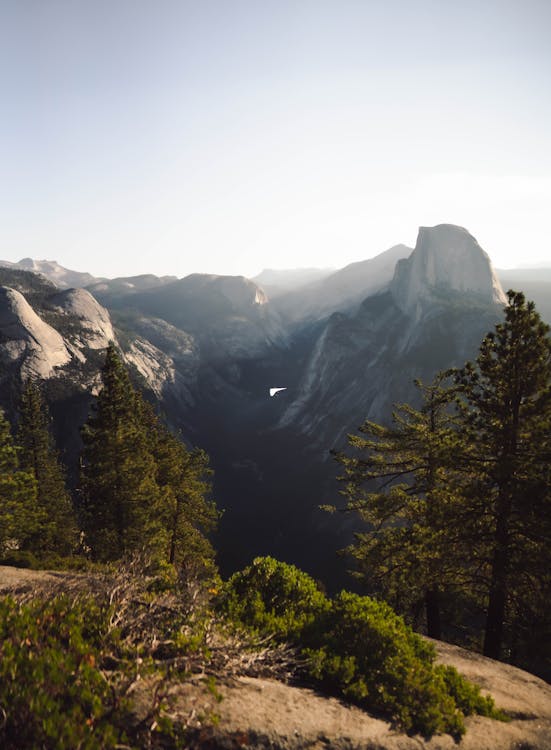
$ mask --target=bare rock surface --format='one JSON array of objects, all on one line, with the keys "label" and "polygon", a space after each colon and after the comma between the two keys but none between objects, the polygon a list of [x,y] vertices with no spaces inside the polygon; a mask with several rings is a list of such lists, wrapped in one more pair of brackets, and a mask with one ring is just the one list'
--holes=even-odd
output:
[{"label": "bare rock surface", "polygon": [[47,378],[55,374],[55,369],[69,363],[71,356],[61,335],[38,315],[20,292],[8,287],[0,287],[0,327],[3,337],[2,356],[9,363],[21,363],[21,374]]},{"label": "bare rock surface", "polygon": [[65,315],[77,318],[80,324],[79,331],[80,345],[93,349],[99,349],[106,348],[111,340],[115,342],[116,338],[109,314],[86,289],[69,289],[56,295],[50,299],[50,304],[58,311]]},{"label": "bare rock surface", "polygon": [[[339,750],[451,750],[458,747],[464,750],[548,750],[551,746],[551,687],[544,682],[520,670],[443,643],[443,661],[460,669],[472,680],[486,689],[490,687],[496,702],[515,717],[509,722],[500,722],[479,716],[466,718],[467,733],[458,745],[449,735],[439,735],[427,740],[417,736],[411,737],[397,731],[388,722],[370,715],[358,708],[321,695],[312,690],[288,685],[272,680],[244,677],[219,689],[223,700],[211,708],[219,717],[218,726],[198,734],[197,747],[222,748],[244,747],[288,750],[333,748]],[[181,691],[179,711],[189,711],[190,695]]]},{"label": "bare rock surface", "polygon": [[405,312],[409,314],[418,312],[420,303],[437,295],[447,295],[457,293],[472,295],[488,304],[506,304],[506,297],[488,256],[482,249],[476,240],[466,229],[453,225],[443,224],[433,227],[420,227],[415,249],[408,259],[399,260],[390,287],[395,303]]}]

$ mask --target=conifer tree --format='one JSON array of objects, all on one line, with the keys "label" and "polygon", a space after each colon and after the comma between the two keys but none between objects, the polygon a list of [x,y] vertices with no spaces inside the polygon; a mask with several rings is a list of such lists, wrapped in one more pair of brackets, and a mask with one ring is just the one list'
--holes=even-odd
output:
[{"label": "conifer tree", "polygon": [[107,349],[105,365],[102,370],[102,387],[92,413],[83,429],[82,487],[86,541],[90,547],[94,558],[100,560],[116,560],[130,552],[146,548],[157,549],[167,542],[162,527],[162,493],[156,481],[157,466],[151,451],[151,441],[141,417],[142,411],[126,370],[113,343]]},{"label": "conifer tree", "polygon": [[60,464],[49,427],[49,418],[46,405],[39,387],[29,379],[23,389],[20,404],[20,414],[17,437],[20,448],[20,462],[23,469],[32,473],[37,483],[37,505],[43,520],[35,535],[29,542],[34,553],[55,552],[62,555],[69,555],[75,546],[77,535],[77,528],[71,498],[66,488],[64,472]]},{"label": "conifer tree", "polygon": [[10,549],[28,549],[31,541],[44,519],[37,504],[37,493],[36,482],[32,474],[19,468],[18,452],[12,437],[9,423],[0,410],[0,555],[4,555]]},{"label": "conifer tree", "polygon": [[488,602],[484,643],[484,654],[497,659],[501,656],[506,618],[512,616],[524,592],[533,589],[533,595],[549,577],[551,538],[550,432],[551,428],[551,340],[548,326],[543,323],[532,302],[526,302],[523,294],[509,291],[505,320],[484,338],[475,363],[468,363],[457,374],[457,382],[462,387],[466,404],[463,430],[471,449],[468,460],[471,470],[471,480],[464,492],[464,533],[485,557],[486,568],[481,571],[485,576]]},{"label": "conifer tree", "polygon": [[213,567],[214,551],[207,535],[215,528],[219,515],[214,503],[208,499],[211,492],[211,471],[207,454],[200,449],[190,449],[161,422],[148,403],[142,402],[144,418],[150,436],[153,454],[157,465],[157,481],[162,491],[162,522],[167,535],[166,557],[170,563],[194,573],[211,571]]},{"label": "conifer tree", "polygon": [[356,561],[356,573],[371,590],[378,590],[400,611],[415,609],[422,601],[425,608],[428,635],[441,638],[440,595],[443,588],[459,585],[457,570],[458,551],[450,547],[450,517],[454,514],[457,502],[454,486],[453,460],[460,438],[450,406],[454,400],[454,389],[445,385],[447,374],[442,372],[429,386],[415,381],[422,394],[424,405],[418,410],[405,403],[396,407],[390,428],[367,420],[359,429],[362,435],[349,435],[349,443],[354,453],[334,452],[336,458],[344,468],[344,475],[339,478],[346,484],[343,493],[348,498],[345,511],[357,513],[367,525],[367,529],[356,533],[354,542],[347,550]]}]

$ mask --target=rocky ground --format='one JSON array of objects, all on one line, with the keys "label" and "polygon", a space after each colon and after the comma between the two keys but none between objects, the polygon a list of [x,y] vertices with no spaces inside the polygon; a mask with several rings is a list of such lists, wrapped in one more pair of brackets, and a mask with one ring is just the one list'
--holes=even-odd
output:
[{"label": "rocky ground", "polygon": [[[325,697],[310,689],[290,685],[271,679],[246,677],[218,681],[215,690],[208,690],[200,679],[170,686],[171,713],[184,724],[195,723],[196,729],[190,747],[210,750],[242,748],[257,748],[261,750],[419,750],[450,750],[457,745],[450,736],[437,736],[427,740],[417,736],[409,737],[392,729],[389,723],[332,698]],[[551,750],[551,686],[531,674],[458,647],[435,641],[439,659],[444,663],[453,665],[473,682],[492,694],[497,704],[511,716],[511,721],[504,723],[481,717],[471,717],[466,720],[467,732],[459,746],[464,750]],[[0,593],[33,585],[40,581],[52,582],[67,574],[0,567]],[[138,702],[148,688],[146,683],[137,690]]]}]

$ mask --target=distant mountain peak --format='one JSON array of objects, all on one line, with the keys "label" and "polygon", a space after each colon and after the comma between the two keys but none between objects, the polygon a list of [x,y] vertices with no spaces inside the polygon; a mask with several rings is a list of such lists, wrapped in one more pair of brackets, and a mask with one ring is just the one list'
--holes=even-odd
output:
[{"label": "distant mountain peak", "polygon": [[443,224],[433,227],[420,227],[415,249],[409,258],[400,260],[397,265],[390,289],[395,302],[402,310],[410,314],[419,310],[419,305],[425,301],[432,300],[443,295],[458,294],[473,296],[488,304],[506,304],[506,298],[489,257],[470,233],[464,228],[450,224]]},{"label": "distant mountain peak", "polygon": [[95,277],[86,272],[73,271],[62,266],[54,260],[35,260],[29,257],[26,257],[17,262],[5,261],[0,261],[0,266],[25,270],[41,274],[54,283],[60,288],[77,287],[86,286],[98,280]]}]

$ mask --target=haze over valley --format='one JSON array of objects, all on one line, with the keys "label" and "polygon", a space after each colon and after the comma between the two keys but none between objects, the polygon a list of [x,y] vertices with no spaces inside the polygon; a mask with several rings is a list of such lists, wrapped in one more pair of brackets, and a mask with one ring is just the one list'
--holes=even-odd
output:
[{"label": "haze over valley", "polygon": [[[10,382],[31,376],[43,379],[52,402],[56,432],[68,464],[75,460],[80,442],[79,431],[97,384],[102,351],[112,339],[122,348],[126,363],[174,428],[190,443],[207,449],[215,470],[215,495],[223,514],[218,541],[223,572],[231,572],[262,551],[290,560],[333,583],[344,581],[344,566],[334,553],[346,540],[348,532],[318,510],[320,503],[334,499],[336,470],[328,451],[343,445],[346,436],[367,418],[387,422],[395,402],[416,402],[415,378],[429,382],[439,369],[460,365],[474,356],[482,338],[498,319],[506,301],[499,273],[468,231],[452,224],[420,229],[415,249],[399,244],[371,259],[334,271],[265,273],[266,289],[277,288],[272,299],[258,280],[196,273],[182,279],[149,275],[103,280],[65,269],[50,260],[1,264],[2,308],[1,320],[4,406],[9,410]],[[545,281],[545,270],[530,274],[520,270],[501,273],[508,287],[528,284],[544,317],[550,319],[551,279]],[[285,388],[270,399],[269,388]]]}]

